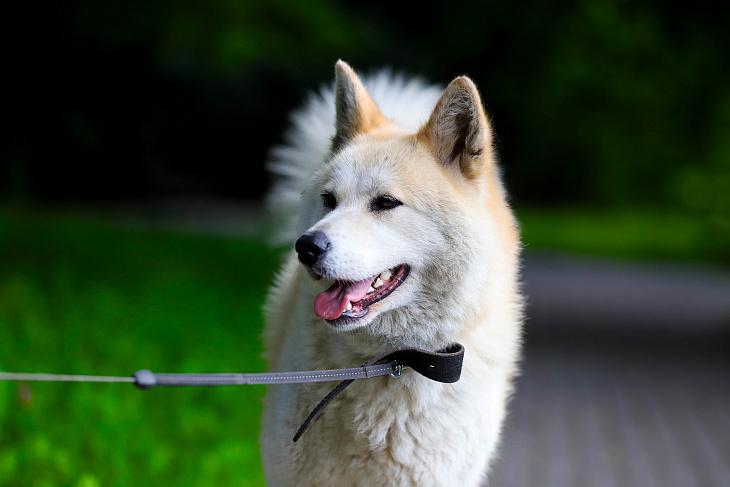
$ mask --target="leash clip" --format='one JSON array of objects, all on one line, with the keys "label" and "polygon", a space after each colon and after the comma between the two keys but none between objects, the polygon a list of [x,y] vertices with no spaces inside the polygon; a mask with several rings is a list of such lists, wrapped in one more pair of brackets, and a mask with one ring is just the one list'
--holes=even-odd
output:
[{"label": "leash clip", "polygon": [[393,360],[389,362],[389,363],[392,369],[392,371],[390,375],[393,377],[400,377],[402,373],[403,365],[396,360]]}]

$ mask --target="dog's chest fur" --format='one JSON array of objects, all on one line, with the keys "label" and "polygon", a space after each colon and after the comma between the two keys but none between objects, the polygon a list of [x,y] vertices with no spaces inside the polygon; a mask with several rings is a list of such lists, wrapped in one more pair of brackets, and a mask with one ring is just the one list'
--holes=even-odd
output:
[{"label": "dog's chest fur", "polygon": [[[299,442],[274,445],[262,438],[263,446],[277,451],[266,453],[273,464],[268,466],[270,485],[347,485],[370,486],[391,485],[414,486],[474,486],[481,485],[504,412],[504,401],[510,385],[498,378],[506,376],[501,370],[486,374],[481,363],[466,359],[462,379],[454,384],[442,384],[431,381],[407,369],[400,378],[384,377],[356,381],[332,403]],[[270,392],[272,401],[289,402],[291,407],[277,411],[272,419],[291,436],[320,399],[326,395],[334,384],[320,384],[285,386]],[[328,361],[314,358],[309,362],[325,368]]]}]

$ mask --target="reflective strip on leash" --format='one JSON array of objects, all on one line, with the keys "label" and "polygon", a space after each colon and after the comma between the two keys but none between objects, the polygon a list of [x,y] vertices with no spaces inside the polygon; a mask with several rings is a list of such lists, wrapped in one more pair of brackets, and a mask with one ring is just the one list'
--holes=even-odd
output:
[{"label": "reflective strip on leash", "polygon": [[275,373],[232,373],[198,374],[178,373],[154,373],[148,370],[140,370],[131,377],[97,376],[61,374],[31,373],[20,373],[0,372],[0,381],[34,381],[132,383],[141,389],[149,389],[155,386],[187,386],[260,385],[338,381],[368,378],[388,375],[397,376],[396,372],[403,366],[395,361],[385,364],[345,369]]},{"label": "reflective strip on leash", "polygon": [[156,374],[146,370],[139,371],[134,375],[135,385],[141,389],[148,389],[155,386],[204,386],[227,385],[264,385],[337,381],[358,379],[389,375],[393,375],[397,369],[396,365],[392,363],[344,369],[274,373],[228,374]]}]

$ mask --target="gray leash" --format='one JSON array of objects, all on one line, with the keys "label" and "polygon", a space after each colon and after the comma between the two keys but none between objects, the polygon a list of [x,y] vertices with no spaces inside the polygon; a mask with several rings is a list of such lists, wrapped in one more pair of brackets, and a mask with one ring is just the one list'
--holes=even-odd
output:
[{"label": "gray leash", "polygon": [[[431,352],[414,348],[401,348],[392,350],[372,359],[359,367],[343,369],[276,373],[229,374],[156,374],[148,370],[140,370],[130,377],[71,375],[60,375],[40,373],[18,373],[0,372],[0,381],[52,381],[75,382],[115,382],[134,383],[139,389],[149,389],[155,386],[203,386],[226,385],[277,384],[340,381],[338,385],[315,407],[299,429],[293,439],[295,443],[321,414],[326,406],[356,379],[369,378],[388,375],[399,377],[404,367],[409,367],[426,378],[443,383],[452,383],[458,381],[461,375],[464,350],[462,345],[456,343],[436,352]],[[386,363],[376,365],[377,361]]]},{"label": "gray leash", "polygon": [[0,372],[0,381],[52,381],[75,382],[120,382],[135,383],[135,378],[133,377],[90,376],[84,375],[50,374],[42,373],[18,373]]},{"label": "gray leash", "polygon": [[155,386],[194,386],[275,384],[321,382],[349,380],[389,375],[398,377],[403,366],[396,361],[384,364],[345,369],[273,373],[245,373],[189,374],[153,373],[148,370],[140,370],[130,377],[96,376],[35,373],[18,373],[0,372],[0,381],[41,381],[86,382],[133,383],[140,389],[149,389]]}]

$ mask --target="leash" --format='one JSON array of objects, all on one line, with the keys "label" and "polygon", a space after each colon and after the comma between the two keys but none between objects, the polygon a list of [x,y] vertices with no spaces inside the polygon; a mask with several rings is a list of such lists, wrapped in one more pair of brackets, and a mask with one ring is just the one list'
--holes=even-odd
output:
[{"label": "leash", "polygon": [[310,371],[267,373],[192,374],[182,373],[154,373],[148,370],[140,370],[131,377],[97,376],[36,373],[22,373],[0,372],[0,381],[42,381],[132,383],[140,389],[146,390],[156,386],[170,387],[177,386],[252,385],[257,384],[263,385],[336,381],[341,381],[315,408],[300,427],[293,439],[296,442],[319,416],[330,402],[355,380],[389,375],[393,377],[400,377],[403,368],[411,368],[420,374],[432,380],[444,383],[452,383],[459,380],[463,361],[464,347],[457,343],[442,350],[431,352],[415,348],[398,348],[385,353],[356,368]]}]

